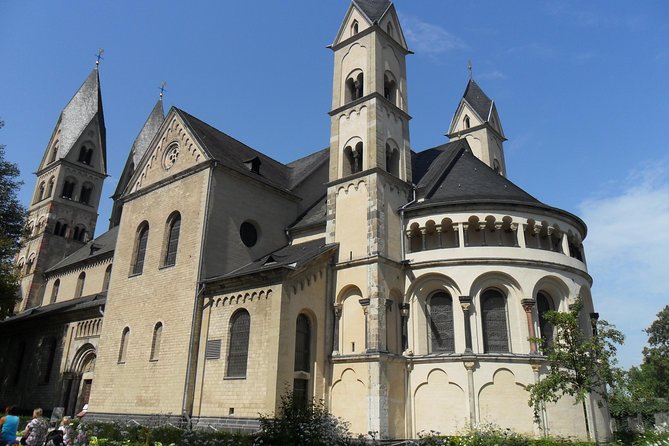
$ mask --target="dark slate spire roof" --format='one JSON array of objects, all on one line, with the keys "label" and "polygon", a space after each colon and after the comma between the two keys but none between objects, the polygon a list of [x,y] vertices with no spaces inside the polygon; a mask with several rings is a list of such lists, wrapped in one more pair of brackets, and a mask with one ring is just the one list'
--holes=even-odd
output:
[{"label": "dark slate spire roof", "polygon": [[355,4],[367,17],[373,23],[378,22],[385,14],[392,4],[390,0],[353,0],[353,4]]},{"label": "dark slate spire roof", "polygon": [[[141,159],[148,148],[150,143],[158,131],[164,120],[163,104],[162,100],[158,100],[148,117],[132,146],[116,189],[114,193],[113,197],[117,197],[122,194],[133,173],[134,169],[138,166]],[[134,166],[132,170],[130,166]]]},{"label": "dark slate spire roof", "polygon": [[463,97],[473,108],[474,110],[484,122],[488,121],[493,105],[493,101],[488,97],[474,80],[470,79],[465,90]]},{"label": "dark slate spire roof", "polygon": [[423,206],[427,204],[483,203],[499,202],[508,204],[512,203],[544,206],[542,203],[506,178],[497,173],[473,155],[465,138],[413,155],[416,166],[414,172],[417,182],[417,195],[424,200],[409,207]]},{"label": "dark slate spire roof", "polygon": [[106,170],[106,147],[104,147],[106,140],[102,102],[98,70],[94,68],[79,89],[68,103],[61,113],[59,120],[60,129],[58,158],[65,157],[71,149],[84,130],[96,116],[99,121],[101,135],[103,156]]}]

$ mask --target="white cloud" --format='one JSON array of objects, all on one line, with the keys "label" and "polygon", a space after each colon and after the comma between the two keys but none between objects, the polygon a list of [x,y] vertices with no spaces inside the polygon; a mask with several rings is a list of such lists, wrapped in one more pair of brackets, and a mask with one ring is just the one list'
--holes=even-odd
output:
[{"label": "white cloud", "polygon": [[506,79],[506,77],[501,71],[497,70],[493,70],[491,71],[485,72],[475,76],[477,79],[486,80],[497,80]]},{"label": "white cloud", "polygon": [[589,226],[589,234],[585,242],[589,270],[594,279],[593,294],[596,306],[603,318],[613,323],[626,334],[627,339],[619,354],[620,362],[626,367],[640,362],[642,349],[646,341],[646,337],[642,330],[650,325],[658,311],[669,302],[666,291],[666,279],[669,273],[669,183],[669,159],[646,164],[634,170],[618,184],[607,184],[618,189],[613,193],[600,193],[585,200],[580,206],[580,214]]},{"label": "white cloud", "polygon": [[467,45],[459,38],[437,25],[425,22],[415,17],[403,14],[402,18],[404,34],[408,42],[411,49],[421,54],[434,55],[460,49],[466,49]]}]

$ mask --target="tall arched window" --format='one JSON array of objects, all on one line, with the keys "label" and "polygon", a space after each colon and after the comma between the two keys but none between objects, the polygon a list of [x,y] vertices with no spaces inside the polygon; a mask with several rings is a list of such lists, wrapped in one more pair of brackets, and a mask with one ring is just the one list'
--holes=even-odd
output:
[{"label": "tall arched window", "polygon": [[397,105],[397,97],[396,99],[397,91],[397,85],[395,79],[390,75],[387,72],[384,76],[384,95],[385,99],[386,99],[392,103]]},{"label": "tall arched window", "polygon": [[469,129],[471,126],[470,119],[468,115],[465,115],[463,122],[464,124],[465,129]]},{"label": "tall arched window", "polygon": [[85,282],[86,276],[85,272],[81,272],[78,278],[74,297],[77,298],[81,297],[83,293]]},{"label": "tall arched window", "polygon": [[242,309],[233,314],[230,321],[229,352],[228,351],[227,377],[246,377],[249,342],[250,328],[250,316],[247,310]]},{"label": "tall arched window", "polygon": [[153,334],[152,345],[151,349],[150,360],[157,361],[159,357],[161,340],[163,325],[160,321],[154,327]]},{"label": "tall arched window", "polygon": [[537,306],[539,321],[539,329],[541,338],[542,338],[544,347],[550,346],[553,341],[553,326],[545,318],[545,314],[549,311],[554,311],[554,306],[551,297],[545,293],[540,291],[537,296]]},{"label": "tall arched window", "polygon": [[60,283],[60,279],[56,279],[56,280],[53,285],[51,294],[50,299],[50,303],[55,303],[57,299],[59,291]]},{"label": "tall arched window", "polygon": [[149,230],[149,224],[145,222],[140,225],[137,234],[135,246],[134,259],[132,269],[132,274],[136,275],[138,274],[142,274],[143,270],[144,262],[148,240]]},{"label": "tall arched window", "polygon": [[399,176],[399,151],[393,147],[386,143],[385,149],[386,147],[386,171],[391,174],[395,176]]},{"label": "tall arched window", "polygon": [[311,374],[311,325],[308,317],[304,314],[300,314],[297,319],[296,324],[295,352],[294,365],[294,374],[293,395],[296,402],[303,405],[307,403],[309,396],[309,385]]},{"label": "tall arched window", "polygon": [[125,327],[122,333],[117,363],[121,364],[126,362],[126,356],[128,347],[130,330],[129,327]]},{"label": "tall arched window", "polygon": [[363,142],[359,142],[355,145],[355,149],[348,145],[344,150],[344,154],[345,158],[343,162],[343,174],[344,176],[357,173],[362,170],[363,154]]},{"label": "tall arched window", "polygon": [[362,98],[364,93],[363,84],[364,86],[364,76],[362,72],[358,70],[357,72],[352,73],[350,77],[348,77],[345,83],[345,101],[346,103]]},{"label": "tall arched window", "polygon": [[171,266],[175,265],[179,238],[181,219],[180,215],[177,211],[168,221],[167,230],[167,236],[165,249],[164,266]]},{"label": "tall arched window", "polygon": [[86,205],[90,204],[92,194],[93,190],[93,185],[89,183],[85,183],[84,185],[83,183],[81,190],[79,200],[82,204],[86,204]]},{"label": "tall arched window", "polygon": [[46,197],[51,197],[52,195],[55,183],[55,178],[53,177],[51,177],[48,183],[47,191],[46,193]]},{"label": "tall arched window", "polygon": [[38,192],[38,196],[36,201],[40,201],[44,199],[45,197],[45,192],[46,188],[45,183],[43,180],[39,185]]},{"label": "tall arched window", "polygon": [[53,146],[51,151],[50,156],[48,163],[50,163],[55,162],[58,151],[58,141],[56,141]]},{"label": "tall arched window", "polygon": [[73,178],[69,178],[64,181],[64,183],[61,196],[62,196],[62,198],[73,200],[74,191],[76,184],[76,180],[72,179]]},{"label": "tall arched window", "polygon": [[481,305],[482,309],[481,313],[483,333],[484,349],[485,353],[509,352],[505,299],[504,295],[499,291],[495,289],[488,289],[481,294]]},{"label": "tall arched window", "polygon": [[102,292],[106,292],[108,290],[109,286],[112,268],[112,264],[111,264],[109,265],[108,265],[105,271],[103,281],[102,288]]},{"label": "tall arched window", "polygon": [[441,291],[434,294],[429,300],[429,326],[431,341],[430,353],[451,352],[455,352],[453,312],[453,304],[451,296],[447,293]]},{"label": "tall arched window", "polygon": [[358,22],[354,20],[351,26],[351,34],[352,36],[357,34],[359,31],[359,26]]},{"label": "tall arched window", "polygon": [[90,165],[92,161],[93,152],[93,148],[88,148],[84,145],[85,146],[82,146],[79,153],[78,162],[85,164]]}]

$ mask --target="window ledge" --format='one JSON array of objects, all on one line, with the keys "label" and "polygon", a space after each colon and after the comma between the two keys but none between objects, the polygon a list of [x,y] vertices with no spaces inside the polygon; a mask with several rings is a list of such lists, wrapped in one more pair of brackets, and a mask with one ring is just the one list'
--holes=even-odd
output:
[{"label": "window ledge", "polygon": [[171,268],[177,265],[176,264],[175,262],[174,264],[166,265],[161,265],[159,268],[159,270],[162,270]]},{"label": "window ledge", "polygon": [[137,273],[130,273],[128,276],[128,278],[132,278],[135,277],[140,276],[144,273],[143,272],[139,272]]},{"label": "window ledge", "polygon": [[148,360],[150,361],[148,362],[153,363],[157,363],[159,360],[159,358],[152,358]]},{"label": "window ledge", "polygon": [[226,376],[225,375],[224,380],[245,380],[246,378],[246,376]]}]

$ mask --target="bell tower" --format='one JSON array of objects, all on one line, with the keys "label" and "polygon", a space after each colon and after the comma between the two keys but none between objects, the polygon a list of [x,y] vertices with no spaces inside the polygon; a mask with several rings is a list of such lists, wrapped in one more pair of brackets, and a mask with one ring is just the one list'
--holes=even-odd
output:
[{"label": "bell tower", "polygon": [[21,300],[17,309],[21,311],[42,304],[45,282],[43,273],[93,237],[97,220],[99,202],[106,171],[106,135],[98,70],[96,66],[63,110],[60,115],[36,172],[37,180],[32,200],[28,210],[27,222],[28,233],[17,259],[21,275]]},{"label": "bell tower", "polygon": [[[378,432],[380,438],[404,438],[403,424],[392,421],[404,418],[404,408],[395,392],[403,387],[404,363],[397,358],[401,351],[399,331],[404,276],[402,271],[401,224],[398,209],[406,203],[411,189],[411,159],[405,58],[409,51],[393,4],[388,0],[353,0],[331,48],[334,53],[333,95],[332,100],[327,222],[327,242],[339,244],[339,255],[335,271],[336,292],[334,300],[335,328],[333,359],[332,413],[351,421],[351,430],[357,433]],[[347,379],[354,385],[363,384],[354,401],[343,405],[342,401],[350,401],[351,396],[340,392]]]}]

